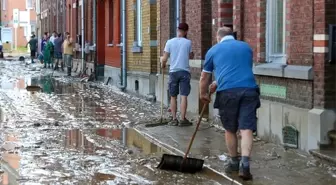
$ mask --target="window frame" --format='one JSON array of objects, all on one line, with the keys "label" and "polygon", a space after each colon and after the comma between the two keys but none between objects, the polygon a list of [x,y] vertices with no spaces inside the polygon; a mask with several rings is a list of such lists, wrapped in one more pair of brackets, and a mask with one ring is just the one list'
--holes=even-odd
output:
[{"label": "window frame", "polygon": [[142,1],[140,0],[136,0],[136,12],[135,10],[136,16],[136,37],[135,41],[136,39],[137,45],[138,47],[142,47],[142,40],[143,42],[142,33]]},{"label": "window frame", "polygon": [[274,28],[277,24],[278,23],[272,20],[277,19],[277,15],[273,13],[278,11],[276,11],[277,5],[277,0],[269,0],[267,1],[266,14],[266,61],[270,63],[280,63],[285,64],[287,60],[286,47],[286,8],[287,0],[283,0],[283,18],[282,23],[283,21],[283,26],[282,30],[283,32],[282,37],[283,35],[282,48],[283,52],[281,53],[273,53],[273,49],[275,44],[273,39],[275,34],[274,29]]},{"label": "window frame", "polygon": [[[31,10],[34,9],[33,0],[29,0],[26,0],[26,8],[27,10]],[[30,5],[31,5],[29,8],[28,3],[30,1],[31,2]]]},{"label": "window frame", "polygon": [[7,1],[8,0],[2,0],[2,11],[6,11],[6,7],[7,3],[6,5]]}]

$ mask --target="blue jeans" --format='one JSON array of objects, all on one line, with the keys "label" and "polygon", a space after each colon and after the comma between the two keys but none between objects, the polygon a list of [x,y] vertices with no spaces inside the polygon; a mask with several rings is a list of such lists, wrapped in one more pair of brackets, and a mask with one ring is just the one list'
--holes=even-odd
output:
[{"label": "blue jeans", "polygon": [[239,130],[249,130],[256,131],[257,127],[257,110],[260,106],[260,100],[259,96],[260,96],[259,88],[233,88],[235,89],[230,89],[218,92],[217,91],[216,98],[214,104],[214,108],[218,108],[220,117],[222,123],[224,128],[230,132],[235,133]]},{"label": "blue jeans", "polygon": [[191,88],[190,83],[191,76],[189,72],[187,71],[179,71],[175,72],[170,72],[169,75],[169,90],[170,96],[175,97],[176,97],[180,94],[182,96],[188,96],[190,93]]}]

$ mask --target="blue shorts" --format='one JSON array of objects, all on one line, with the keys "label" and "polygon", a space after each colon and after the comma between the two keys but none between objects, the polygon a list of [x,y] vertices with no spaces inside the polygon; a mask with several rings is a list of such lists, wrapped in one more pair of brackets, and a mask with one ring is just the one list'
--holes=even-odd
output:
[{"label": "blue shorts", "polygon": [[54,52],[54,58],[57,59],[62,59],[62,53],[60,52]]},{"label": "blue shorts", "polygon": [[219,109],[219,113],[221,121],[225,130],[230,132],[235,133],[239,130],[249,130],[256,131],[257,127],[257,110],[260,106],[260,95],[259,88],[233,88],[235,89],[230,89],[218,92],[217,91],[216,98],[214,104],[214,108]]},{"label": "blue shorts", "polygon": [[170,96],[175,97],[176,97],[180,94],[182,96],[188,96],[190,93],[191,88],[190,83],[191,76],[189,72],[185,71],[179,71],[175,72],[170,72],[169,75],[169,84],[168,82],[169,88],[168,86],[169,90]]}]

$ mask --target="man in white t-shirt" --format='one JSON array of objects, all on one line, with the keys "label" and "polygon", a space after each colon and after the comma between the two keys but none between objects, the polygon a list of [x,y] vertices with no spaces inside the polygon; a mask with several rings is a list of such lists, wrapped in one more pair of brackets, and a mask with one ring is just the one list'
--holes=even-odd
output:
[{"label": "man in white t-shirt", "polygon": [[57,36],[57,32],[55,30],[49,40],[51,43],[52,41],[53,46],[54,44],[54,42]]},{"label": "man in white t-shirt", "polygon": [[[190,73],[189,59],[193,57],[192,44],[190,40],[186,38],[189,27],[187,23],[180,23],[177,30],[178,34],[175,38],[168,40],[164,49],[164,55],[162,59],[162,68],[165,69],[169,56],[170,58],[169,81],[169,93],[171,97],[171,109],[173,120],[168,124],[174,126],[190,126],[193,124],[186,119],[187,103],[187,98],[190,93],[191,88],[190,83],[191,76]],[[177,97],[180,93],[181,97],[181,118],[179,123],[176,116],[177,108]]]}]

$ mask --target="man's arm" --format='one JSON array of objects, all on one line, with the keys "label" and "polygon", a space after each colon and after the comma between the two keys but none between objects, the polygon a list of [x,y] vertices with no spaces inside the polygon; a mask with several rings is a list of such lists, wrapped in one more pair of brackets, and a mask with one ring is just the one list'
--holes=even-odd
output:
[{"label": "man's arm", "polygon": [[210,101],[210,98],[208,93],[209,87],[212,77],[212,73],[214,69],[212,53],[211,54],[211,50],[210,49],[206,55],[205,60],[205,61],[202,73],[201,73],[199,89],[200,91],[200,96],[203,101],[208,102]]},{"label": "man's arm", "polygon": [[170,44],[168,40],[165,46],[164,51],[164,52],[161,62],[161,67],[164,68],[165,68],[170,54]]},{"label": "man's arm", "polygon": [[164,54],[161,61],[163,63],[161,64],[163,69],[164,68],[166,67],[166,63],[167,63],[169,57],[169,53],[168,52],[164,52]]}]

